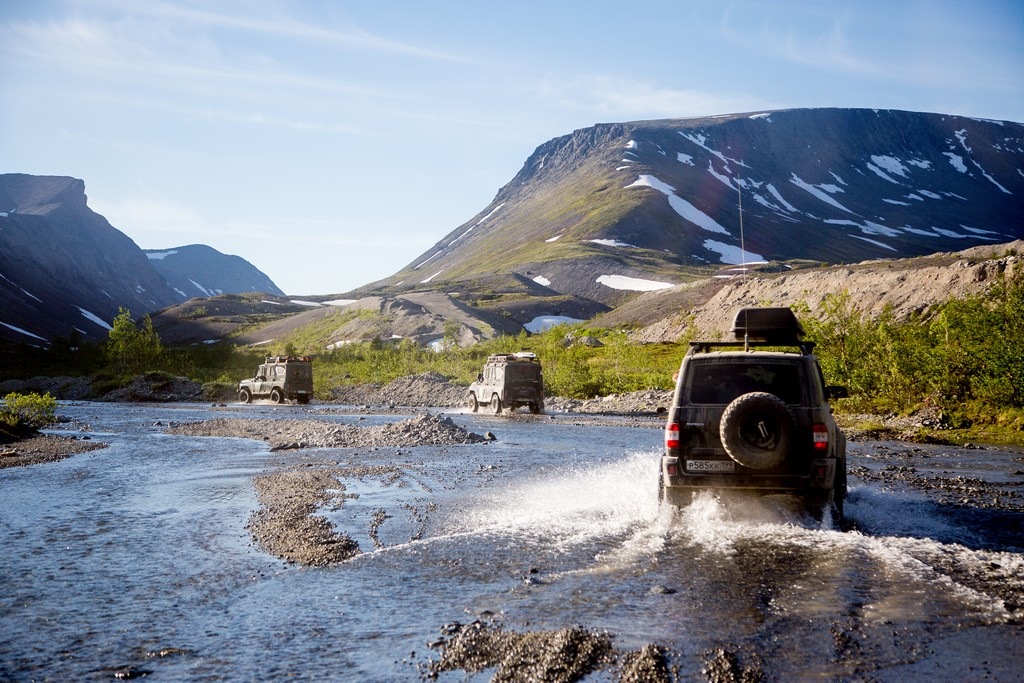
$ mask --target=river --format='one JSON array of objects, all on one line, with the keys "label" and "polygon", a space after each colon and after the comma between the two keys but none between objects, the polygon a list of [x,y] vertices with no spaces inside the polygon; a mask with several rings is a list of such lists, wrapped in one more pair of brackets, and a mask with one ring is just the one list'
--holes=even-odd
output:
[{"label": "river", "polygon": [[[803,515],[785,498],[725,503],[708,494],[680,512],[658,505],[657,468],[663,434],[656,424],[581,425],[565,414],[517,420],[490,415],[453,414],[456,423],[474,432],[494,432],[495,442],[454,446],[330,450],[320,453],[341,465],[393,465],[343,482],[347,498],[322,514],[360,544],[361,554],[335,567],[305,568],[286,564],[255,547],[245,525],[258,506],[252,478],[288,464],[298,452],[271,452],[260,440],[167,436],[165,425],[213,417],[211,406],[74,403],[58,407],[78,432],[111,446],[49,464],[0,470],[0,680],[103,680],[138,677],[160,681],[276,680],[417,681],[431,669],[445,625],[481,619],[511,633],[579,628],[608,635],[619,653],[657,644],[681,681],[714,678],[714,661],[746,680],[943,681],[1020,680],[1024,665],[1024,511],[953,500],[949,489],[930,490],[868,475],[903,467],[922,474],[991,482],[1007,495],[1020,495],[1024,481],[1021,453],[863,442],[850,444],[851,480],[846,510],[851,527],[841,530]],[[306,416],[300,407],[230,406],[232,416]],[[492,680],[492,669],[433,672],[441,681]],[[321,418],[349,424],[377,424],[406,417],[341,414]],[[611,665],[594,671],[583,680],[618,681]]]}]

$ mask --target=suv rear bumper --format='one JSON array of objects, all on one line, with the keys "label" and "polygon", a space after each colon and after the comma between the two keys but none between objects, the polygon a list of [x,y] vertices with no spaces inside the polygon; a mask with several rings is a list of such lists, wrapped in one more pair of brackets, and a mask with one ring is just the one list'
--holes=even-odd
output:
[{"label": "suv rear bumper", "polygon": [[820,458],[812,460],[805,474],[754,474],[747,472],[727,473],[695,473],[683,471],[684,461],[676,456],[664,456],[662,460],[662,480],[667,499],[671,500],[675,494],[688,498],[691,492],[705,490],[749,491],[768,494],[777,493],[791,493],[802,494],[828,491],[834,487],[840,464],[838,458]]}]

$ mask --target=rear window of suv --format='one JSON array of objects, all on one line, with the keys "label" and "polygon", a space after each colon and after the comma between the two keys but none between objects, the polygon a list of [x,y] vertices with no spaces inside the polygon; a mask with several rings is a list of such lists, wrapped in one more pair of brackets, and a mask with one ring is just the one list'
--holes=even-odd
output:
[{"label": "rear window of suv", "polygon": [[752,392],[765,392],[773,394],[788,404],[798,405],[803,403],[802,383],[799,366],[795,364],[752,362],[723,364],[709,363],[696,363],[691,365],[688,382],[690,386],[690,402],[697,404],[727,404],[741,395]]}]

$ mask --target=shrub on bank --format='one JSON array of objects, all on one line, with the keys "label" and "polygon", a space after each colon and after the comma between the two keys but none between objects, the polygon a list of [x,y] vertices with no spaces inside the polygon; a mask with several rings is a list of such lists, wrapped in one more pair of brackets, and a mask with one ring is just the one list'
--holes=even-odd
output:
[{"label": "shrub on bank", "polygon": [[0,409],[0,429],[10,437],[21,437],[39,430],[56,422],[56,400],[49,394],[40,394],[33,392],[22,394],[13,391],[5,396],[3,405]]}]

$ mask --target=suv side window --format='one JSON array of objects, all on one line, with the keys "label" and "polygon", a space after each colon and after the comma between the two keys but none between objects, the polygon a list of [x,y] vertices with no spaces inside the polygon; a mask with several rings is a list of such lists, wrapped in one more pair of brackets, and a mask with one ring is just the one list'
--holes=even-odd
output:
[{"label": "suv side window", "polygon": [[697,404],[710,404],[723,405],[731,402],[741,395],[752,392],[766,392],[776,395],[786,403],[798,405],[803,402],[802,382],[798,365],[793,364],[773,363],[723,364],[699,363],[691,368],[692,376],[690,382],[690,402]]}]

